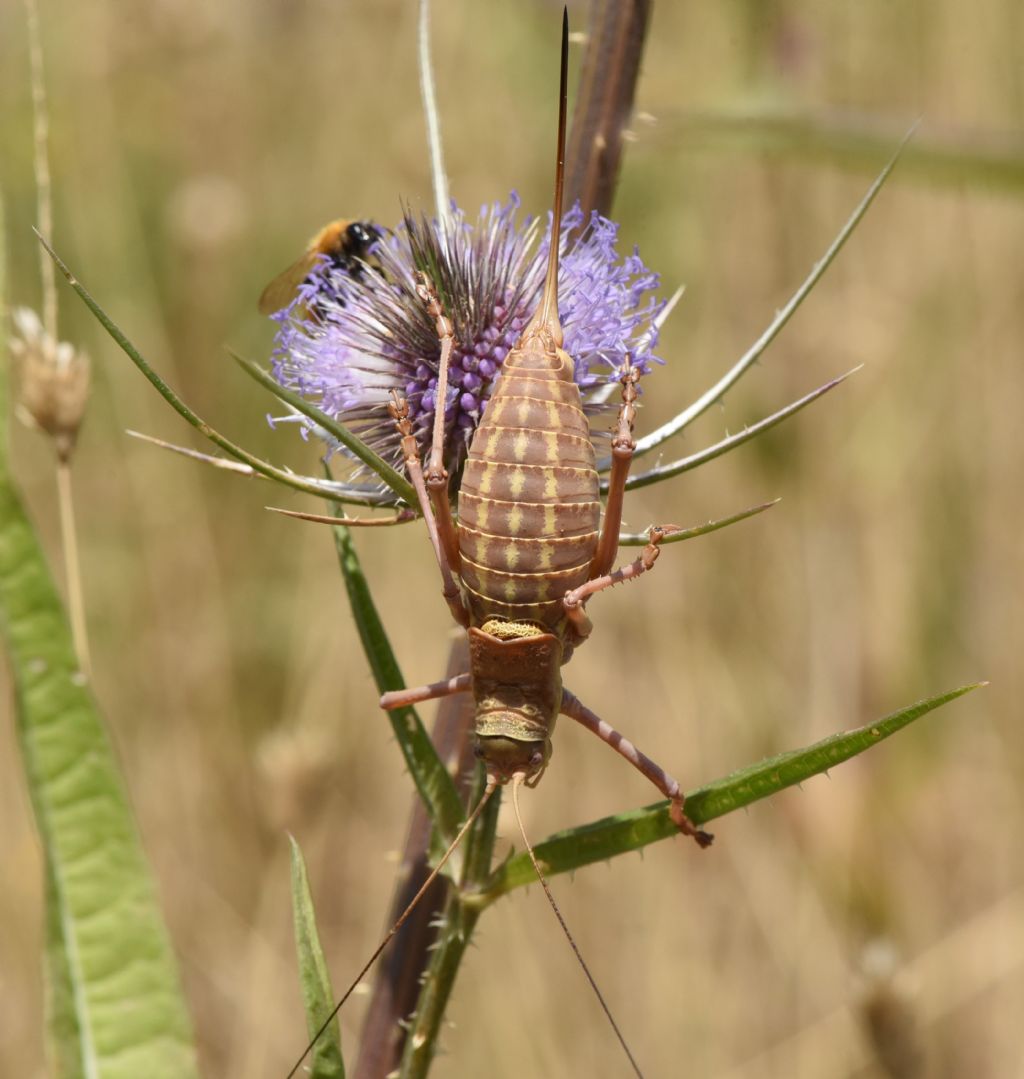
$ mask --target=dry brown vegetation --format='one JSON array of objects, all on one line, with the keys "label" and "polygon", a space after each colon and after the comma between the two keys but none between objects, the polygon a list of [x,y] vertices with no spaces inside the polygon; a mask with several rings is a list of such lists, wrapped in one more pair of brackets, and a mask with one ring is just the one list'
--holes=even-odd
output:
[{"label": "dry brown vegetation", "polygon": [[[664,553],[654,577],[595,600],[596,635],[567,670],[567,682],[690,784],[979,677],[993,684],[834,774],[720,822],[709,854],[677,841],[554,882],[567,916],[650,1076],[1008,1076],[1020,1070],[1024,975],[1022,575],[1024,185],[991,182],[964,156],[959,180],[911,158],[764,363],[689,433],[680,451],[695,450],[861,362],[865,370],[814,408],[726,459],[632,498],[628,523],[699,522],[780,495],[770,514]],[[303,843],[335,983],[343,983],[378,938],[411,793],[347,614],[331,542],[325,531],[264,513],[276,490],[201,468],[125,438],[126,426],[187,443],[192,437],[66,293],[61,332],[93,353],[95,391],[75,466],[95,680],[155,870],[209,1076],[280,1077],[305,1035],[290,930],[286,828]],[[395,222],[401,198],[431,208],[410,3],[49,2],[41,10],[50,89],[57,248],[169,381],[234,439],[306,471],[316,466],[315,448],[263,421],[270,400],[231,366],[222,346],[265,357],[272,327],[254,312],[260,290],[324,221],[343,214]],[[662,341],[667,366],[648,381],[639,428],[647,431],[705,388],[759,333],[845,220],[886,153],[845,157],[851,113],[894,141],[921,114],[920,147],[941,139],[964,150],[1002,138],[1024,153],[1024,18],[1014,0],[733,3],[659,3],[637,97],[648,114],[627,154],[616,217],[669,287],[689,288]],[[616,1049],[536,887],[488,912],[456,992],[437,1076],[618,1075]],[[547,206],[557,20],[552,4],[437,4],[435,54],[453,194],[468,208],[518,189],[531,210]],[[8,715],[0,723],[0,1074],[42,1076],[41,863]],[[424,534],[417,525],[363,538],[360,549],[409,681],[441,677],[450,627]],[[29,90],[22,10],[0,9],[3,166],[14,302],[37,302]],[[645,783],[593,738],[565,727],[546,778],[526,803],[533,836],[652,800]],[[755,135],[698,134],[686,116],[743,107],[804,110],[836,137],[831,151],[767,153]],[[59,565],[50,455],[33,434],[17,432],[16,466],[45,544]],[[881,949],[892,955],[893,981],[869,977]],[[359,1001],[343,1017],[350,1045],[359,1031]]]}]

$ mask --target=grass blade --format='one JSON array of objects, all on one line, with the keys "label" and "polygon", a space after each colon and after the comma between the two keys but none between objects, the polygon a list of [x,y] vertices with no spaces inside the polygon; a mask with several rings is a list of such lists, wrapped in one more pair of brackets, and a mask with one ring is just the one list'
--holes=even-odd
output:
[{"label": "grass blade", "polygon": [[[802,749],[786,752],[759,762],[686,794],[686,813],[695,824],[703,824],[797,784],[859,754],[932,711],[988,683],[981,682],[964,686],[915,704],[868,725],[831,736]],[[557,834],[535,846],[537,856],[550,876],[628,852],[680,833],[669,817],[667,800]],[[484,906],[514,888],[534,882],[536,878],[528,855],[519,853],[500,866],[475,901]]]},{"label": "grass blade", "polygon": [[[903,121],[898,118],[888,119],[873,112],[847,109],[806,110],[762,101],[754,105],[739,104],[714,111],[688,110],[675,116],[662,114],[658,127],[670,132],[692,150],[735,152],[772,155],[788,160],[835,166],[849,171],[868,172],[898,137]],[[942,184],[960,189],[967,185],[1020,197],[1024,192],[1024,146],[1011,130],[1004,134],[979,130],[938,127],[929,121],[927,129],[906,151],[900,166],[904,181],[917,179],[931,186]]]},{"label": "grass blade", "polygon": [[324,1029],[324,1022],[334,1009],[334,996],[319,938],[305,864],[300,848],[294,837],[289,836],[291,861],[291,879],[294,925],[300,979],[310,1039],[317,1038],[310,1052],[309,1079],[345,1079],[339,1027],[336,1016]]}]

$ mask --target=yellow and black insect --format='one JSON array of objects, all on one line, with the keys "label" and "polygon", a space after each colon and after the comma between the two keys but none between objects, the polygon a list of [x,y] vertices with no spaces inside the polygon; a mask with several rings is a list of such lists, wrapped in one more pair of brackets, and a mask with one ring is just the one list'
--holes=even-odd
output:
[{"label": "yellow and black insect", "polygon": [[270,282],[263,291],[257,304],[261,314],[270,315],[280,310],[293,301],[300,287],[314,269],[320,256],[325,256],[337,267],[357,277],[373,243],[379,238],[379,230],[369,222],[338,218],[320,229],[311,239],[303,255]]}]

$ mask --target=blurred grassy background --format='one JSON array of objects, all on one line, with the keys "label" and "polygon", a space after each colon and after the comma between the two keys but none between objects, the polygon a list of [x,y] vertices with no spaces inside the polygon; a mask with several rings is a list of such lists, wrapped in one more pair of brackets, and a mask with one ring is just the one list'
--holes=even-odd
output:
[{"label": "blurred grassy background", "polygon": [[[667,366],[648,382],[639,429],[648,431],[704,389],[757,336],[825,248],[886,156],[850,136],[851,115],[893,142],[920,115],[919,148],[942,141],[958,169],[903,165],[842,256],[760,367],[680,441],[679,453],[695,450],[861,362],[866,369],[812,410],[728,458],[631,499],[628,523],[698,522],[780,495],[769,515],[665,553],[655,578],[595,600],[596,635],[567,670],[567,683],[689,785],[978,677],[994,683],[856,763],[719,824],[708,855],[680,841],[554,882],[568,919],[648,1073],[721,1076],[1020,1075],[1024,973],[1022,647],[1024,204],[1019,180],[1024,114],[1024,16],[1015,1],[817,4],[810,1],[657,4],[638,95],[637,140],[627,153],[617,212],[623,238],[687,295],[663,338]],[[64,290],[61,331],[95,356],[95,394],[74,466],[97,694],[109,718],[182,965],[207,1074],[275,1078],[288,1069],[304,1036],[291,939],[285,829],[303,842],[336,985],[377,941],[411,794],[351,627],[328,535],[263,512],[265,502],[300,504],[264,485],[215,473],[125,438],[126,426],[199,445]],[[222,346],[264,358],[273,336],[254,299],[322,223],[341,214],[394,223],[401,199],[431,207],[410,3],[43,2],[58,250],[163,373],[199,411],[244,445],[303,470],[316,469],[316,449],[263,420],[272,403],[233,368]],[[549,201],[558,17],[554,5],[450,2],[435,13],[435,56],[453,194],[468,208],[519,188],[530,211]],[[489,911],[458,986],[436,1075],[619,1075],[613,1042],[536,887]],[[42,1072],[39,854],[8,716],[0,724],[0,1074],[38,1077]],[[450,627],[424,534],[415,527],[364,537],[360,547],[410,682],[442,675]],[[1,183],[8,206],[14,302],[38,305],[29,88],[23,10],[11,3],[0,9]],[[649,786],[596,741],[565,725],[547,778],[527,802],[533,836],[652,800]],[[32,432],[16,432],[16,466],[54,566],[60,562],[50,452]],[[811,117],[811,142],[766,149],[756,127],[723,120],[752,109]],[[999,181],[963,148],[1016,146],[1019,164]],[[358,1001],[343,1016],[350,1042],[361,1020]],[[864,1033],[873,1022],[892,1064]]]}]

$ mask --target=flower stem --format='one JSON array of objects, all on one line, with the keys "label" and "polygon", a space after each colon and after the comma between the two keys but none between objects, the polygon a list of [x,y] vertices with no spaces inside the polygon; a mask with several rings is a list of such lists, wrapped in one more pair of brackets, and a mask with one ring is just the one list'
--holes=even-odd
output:
[{"label": "flower stem", "polygon": [[69,460],[58,457],[56,465],[56,473],[61,534],[67,586],[69,614],[75,650],[81,673],[88,680],[91,676],[91,665],[75,522]]},{"label": "flower stem", "polygon": [[399,1074],[402,1079],[422,1079],[427,1075],[435,1053],[439,1031],[455,978],[480,913],[464,906],[456,894],[452,892],[445,910],[437,944],[425,976],[424,984],[413,1025],[406,1040],[406,1046]]},{"label": "flower stem", "polygon": [[[49,121],[45,86],[37,0],[25,0],[26,16],[30,61],[30,77],[33,107],[34,171],[37,196],[37,214],[39,231],[46,237],[52,236],[52,210],[51,181],[48,158],[48,137]],[[44,251],[40,251],[43,327],[52,341],[57,342],[57,296],[55,267]]]}]

